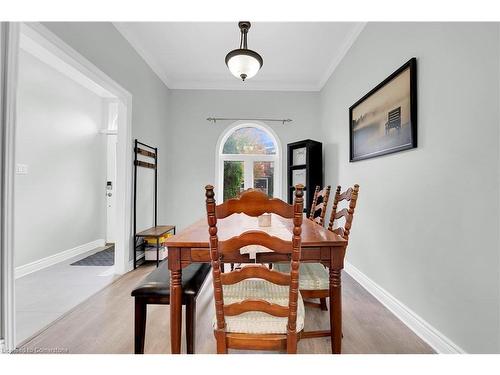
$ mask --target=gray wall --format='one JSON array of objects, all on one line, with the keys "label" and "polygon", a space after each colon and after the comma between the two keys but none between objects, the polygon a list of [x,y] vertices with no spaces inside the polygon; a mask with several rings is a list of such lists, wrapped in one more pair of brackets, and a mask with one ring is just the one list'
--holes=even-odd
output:
[{"label": "gray wall", "polygon": [[[145,143],[159,147],[159,205],[158,209],[159,223],[166,223],[168,218],[167,213],[168,204],[167,186],[169,182],[167,164],[169,157],[167,143],[169,135],[168,126],[169,90],[111,23],[93,22],[49,22],[43,24],[133,95],[132,121],[132,136]],[[153,196],[152,176],[145,171],[141,171],[141,177],[137,179],[140,183],[138,190],[138,229],[144,228],[153,224],[153,213],[151,207],[151,203]]]},{"label": "gray wall", "polygon": [[205,118],[214,116],[236,118],[290,118],[294,121],[286,125],[275,123],[268,123],[279,137],[283,150],[283,196],[286,197],[285,193],[286,179],[285,175],[286,157],[286,143],[308,138],[320,139],[319,108],[319,94],[310,92],[234,91],[200,90],[171,90],[171,116],[169,136],[171,154],[169,162],[171,174],[168,182],[171,198],[169,210],[170,220],[182,228],[204,215],[204,185],[215,184],[215,148],[220,135],[227,127],[231,126],[231,122],[209,123]]},{"label": "gray wall", "polygon": [[15,265],[20,266],[105,237],[106,219],[105,183],[106,179],[106,138],[98,132],[103,128],[103,102],[100,97],[28,53],[21,50],[19,56],[18,99],[18,115],[16,131],[16,163],[29,165],[28,175],[16,175],[15,214]]},{"label": "gray wall", "polygon": [[[496,23],[487,24],[369,23],[333,74],[321,93],[321,121],[325,135],[326,153],[325,170],[327,183],[345,185],[360,183],[360,197],[347,256],[347,260],[466,351],[476,353],[499,352],[499,187],[498,182],[499,160],[499,29]],[[418,149],[349,164],[348,108],[393,71],[414,55],[418,60]]]},{"label": "gray wall", "polygon": [[[274,127],[283,144],[303,138],[319,139],[324,133],[326,182],[334,185],[359,183],[362,188],[347,258],[350,262],[468,352],[499,352],[499,270],[498,212],[499,201],[498,172],[499,34],[497,24],[368,24],[320,94],[306,93],[202,91],[169,91],[110,23],[45,23],[49,28],[134,95],[133,116],[133,135],[160,146],[160,221],[173,222],[182,227],[203,214],[203,185],[214,182],[215,143],[226,124],[210,125],[204,118],[214,115],[233,117],[291,117],[295,122],[288,128]],[[418,57],[419,149],[355,163],[348,163],[348,107],[413,55]],[[167,124],[169,106],[171,123]]]}]

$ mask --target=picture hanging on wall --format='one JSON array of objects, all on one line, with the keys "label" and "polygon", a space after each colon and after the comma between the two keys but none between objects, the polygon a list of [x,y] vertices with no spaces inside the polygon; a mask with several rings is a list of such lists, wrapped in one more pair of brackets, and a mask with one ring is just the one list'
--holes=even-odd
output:
[{"label": "picture hanging on wall", "polygon": [[417,96],[416,87],[417,83],[416,58],[412,58],[349,108],[350,136],[350,161],[352,162],[397,152],[417,147]]}]

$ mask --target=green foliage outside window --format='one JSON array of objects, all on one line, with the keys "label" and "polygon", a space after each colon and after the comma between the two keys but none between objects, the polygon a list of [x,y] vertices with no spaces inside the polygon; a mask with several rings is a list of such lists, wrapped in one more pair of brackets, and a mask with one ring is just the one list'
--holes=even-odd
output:
[{"label": "green foliage outside window", "polygon": [[225,202],[228,199],[237,197],[244,183],[244,178],[243,163],[236,161],[224,161],[224,187],[223,198]]},{"label": "green foliage outside window", "polygon": [[[242,154],[276,154],[274,143],[267,133],[259,129],[251,127],[246,127],[239,129],[232,133],[223,146],[223,154],[231,154],[235,155]],[[225,202],[228,199],[237,197],[244,188],[244,165],[243,161],[226,161],[224,163],[224,181],[223,198]],[[273,188],[272,174],[273,176],[273,162],[262,162],[254,167],[255,178],[269,178],[268,189],[271,196]]]}]

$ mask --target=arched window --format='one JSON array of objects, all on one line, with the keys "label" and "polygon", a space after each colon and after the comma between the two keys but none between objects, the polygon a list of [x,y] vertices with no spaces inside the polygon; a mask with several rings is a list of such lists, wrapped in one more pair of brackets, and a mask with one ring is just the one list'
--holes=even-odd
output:
[{"label": "arched window", "polygon": [[281,197],[281,167],[280,163],[281,153],[281,147],[277,138],[273,131],[264,124],[250,123],[239,123],[229,128],[220,138],[217,149],[217,160],[216,175],[218,196],[226,200],[237,196],[240,192],[249,188],[259,189],[272,197]]}]

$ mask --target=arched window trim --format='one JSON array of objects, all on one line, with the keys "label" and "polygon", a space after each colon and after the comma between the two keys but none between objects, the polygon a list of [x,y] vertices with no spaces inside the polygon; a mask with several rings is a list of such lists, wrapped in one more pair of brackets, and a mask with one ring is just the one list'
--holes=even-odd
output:
[{"label": "arched window trim", "polygon": [[[274,161],[274,197],[282,199],[282,171],[281,167],[282,153],[282,147],[279,138],[272,128],[262,122],[256,121],[238,121],[231,124],[223,131],[218,140],[216,147],[216,164],[215,168],[216,198],[218,202],[222,202],[223,196],[223,183],[224,161],[248,161],[245,171],[245,190],[254,186],[247,186],[247,182],[250,181],[248,174],[253,172],[249,166],[255,161]],[[276,153],[271,155],[267,154],[223,154],[223,147],[229,137],[237,130],[246,127],[254,127],[267,133],[274,142]]]}]

